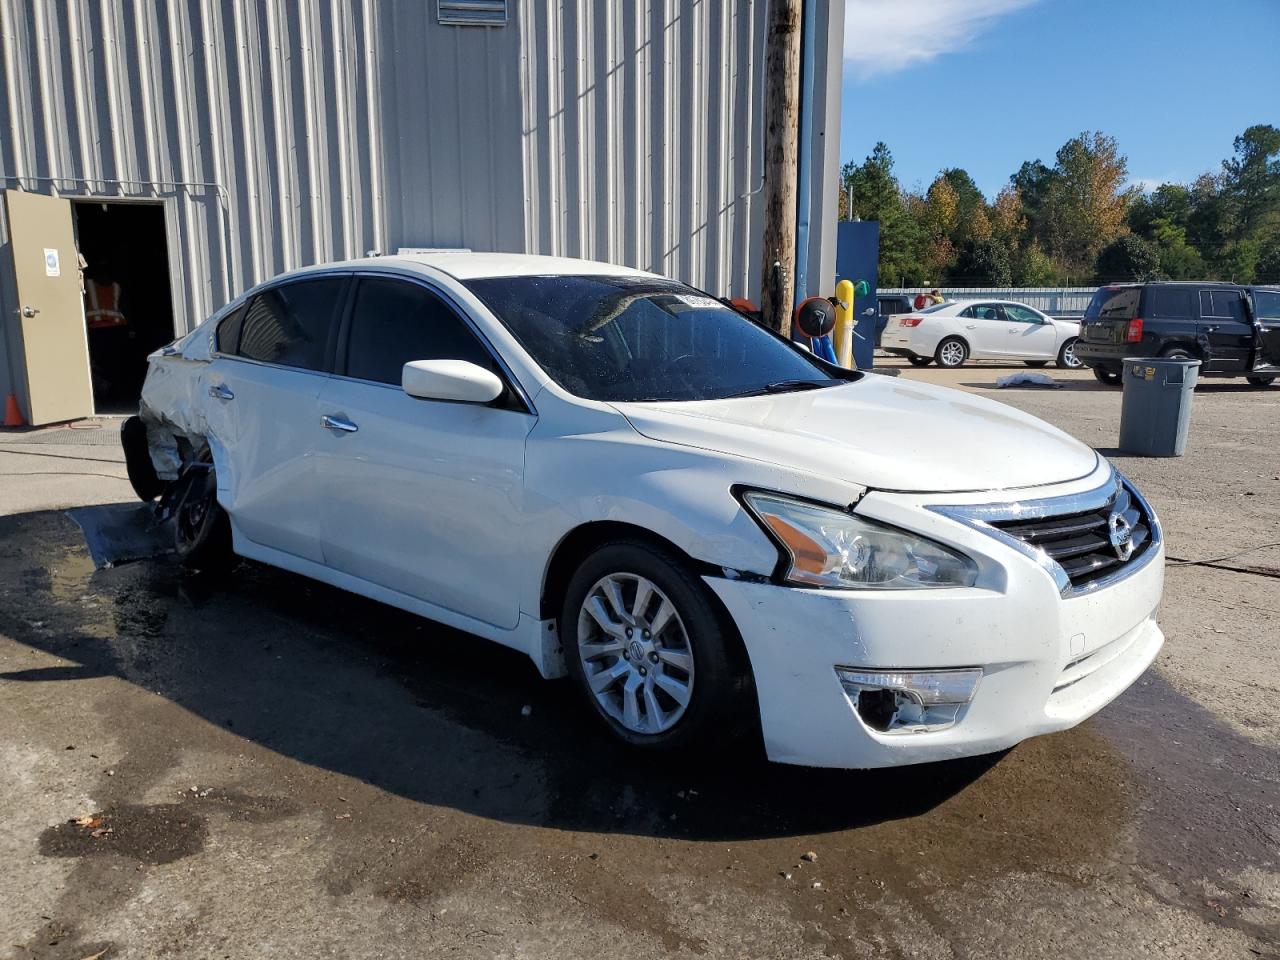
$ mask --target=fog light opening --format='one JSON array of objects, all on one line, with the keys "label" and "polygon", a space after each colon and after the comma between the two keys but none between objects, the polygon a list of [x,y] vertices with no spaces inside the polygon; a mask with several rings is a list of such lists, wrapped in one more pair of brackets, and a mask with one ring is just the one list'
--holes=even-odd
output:
[{"label": "fog light opening", "polygon": [[876,671],[839,667],[836,671],[846,695],[867,727],[882,733],[914,733],[939,731],[954,725],[963,706],[971,700],[981,675],[981,669],[934,671]]}]

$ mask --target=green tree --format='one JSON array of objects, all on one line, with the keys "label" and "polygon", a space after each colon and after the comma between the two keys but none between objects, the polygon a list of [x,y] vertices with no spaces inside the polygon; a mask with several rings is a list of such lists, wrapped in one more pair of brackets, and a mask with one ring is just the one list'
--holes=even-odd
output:
[{"label": "green tree", "polygon": [[1008,287],[1013,281],[1013,273],[1007,249],[999,240],[988,237],[970,239],[960,251],[953,274],[953,279],[965,285]]},{"label": "green tree", "polygon": [[893,171],[893,159],[889,148],[882,142],[878,142],[862,164],[846,163],[842,171],[842,180],[852,200],[849,212],[860,219],[878,221],[880,225],[880,274],[891,281],[919,282],[923,237],[914,220],[908,214],[901,189]]},{"label": "green tree", "polygon": [[1013,269],[1013,281],[1016,285],[1029,287],[1058,285],[1062,283],[1064,278],[1060,270],[1034,240],[1018,253]]},{"label": "green tree", "polygon": [[1073,270],[1086,270],[1094,265],[1100,251],[1127,230],[1125,215],[1136,191],[1126,190],[1127,160],[1119,151],[1116,140],[1099,132],[1086,132],[1068,141],[1057,153],[1053,175],[1049,180],[1042,210],[1050,252]]},{"label": "green tree", "polygon": [[1261,252],[1255,267],[1255,282],[1264,283],[1280,283],[1280,237],[1276,237]]},{"label": "green tree", "polygon": [[1206,274],[1207,269],[1203,256],[1188,243],[1185,228],[1165,218],[1159,218],[1149,225],[1147,238],[1156,246],[1161,274],[1169,279],[1180,280],[1191,280],[1203,278]]},{"label": "green tree", "polygon": [[1097,260],[1097,280],[1101,283],[1123,280],[1148,280],[1158,276],[1160,268],[1159,253],[1154,245],[1133,234],[1127,234],[1117,238],[1102,249]]}]

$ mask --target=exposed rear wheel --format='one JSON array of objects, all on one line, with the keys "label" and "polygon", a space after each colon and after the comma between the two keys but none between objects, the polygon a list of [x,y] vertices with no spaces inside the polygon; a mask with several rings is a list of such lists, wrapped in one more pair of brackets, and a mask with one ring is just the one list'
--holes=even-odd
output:
[{"label": "exposed rear wheel", "polygon": [[186,567],[211,572],[228,568],[234,559],[229,518],[217,501],[215,475],[212,467],[187,470],[177,483],[185,485],[183,489],[174,492],[178,502],[174,512],[174,538],[175,550],[181,563]]},{"label": "exposed rear wheel", "polygon": [[964,341],[957,337],[948,337],[941,341],[936,349],[934,358],[939,366],[946,368],[957,368],[963,365],[968,357],[969,351]]},{"label": "exposed rear wheel", "polygon": [[1122,371],[1096,366],[1092,368],[1093,374],[1097,380],[1106,385],[1111,386],[1117,386],[1122,384]]},{"label": "exposed rear wheel", "polygon": [[749,729],[750,676],[732,625],[693,572],[674,553],[640,541],[623,540],[601,546],[584,561],[568,584],[558,628],[567,664],[576,685],[594,712],[619,739],[641,748],[659,750],[722,742]]},{"label": "exposed rear wheel", "polygon": [[134,415],[127,418],[121,425],[121,443],[125,458],[126,472],[131,485],[139,499],[150,502],[162,493],[166,484],[157,475],[148,449],[146,424],[138,416]]}]

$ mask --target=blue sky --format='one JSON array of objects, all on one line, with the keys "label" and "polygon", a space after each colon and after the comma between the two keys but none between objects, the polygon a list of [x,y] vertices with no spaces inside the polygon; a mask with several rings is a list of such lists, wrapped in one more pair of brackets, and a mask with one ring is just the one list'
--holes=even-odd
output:
[{"label": "blue sky", "polygon": [[965,167],[988,196],[994,196],[1024,159],[1041,159],[1052,166],[1054,153],[1066,140],[1084,130],[1100,130],[1117,138],[1134,182],[1189,181],[1231,155],[1233,138],[1254,123],[1280,124],[1280,0],[847,0],[840,161],[865,158],[877,140],[885,140],[895,157],[895,171],[905,187],[926,186],[943,166]]}]

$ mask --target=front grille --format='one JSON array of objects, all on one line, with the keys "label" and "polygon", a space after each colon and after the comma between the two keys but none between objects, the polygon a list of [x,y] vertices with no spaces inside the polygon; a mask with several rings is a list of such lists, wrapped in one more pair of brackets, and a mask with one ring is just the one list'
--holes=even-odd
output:
[{"label": "front grille", "polygon": [[1115,573],[1137,560],[1152,546],[1151,518],[1124,486],[1118,486],[1115,495],[1099,507],[1077,512],[1028,519],[992,520],[991,526],[1043,553],[1061,567],[1073,589],[1078,589]]}]

